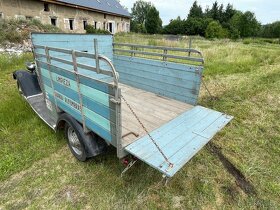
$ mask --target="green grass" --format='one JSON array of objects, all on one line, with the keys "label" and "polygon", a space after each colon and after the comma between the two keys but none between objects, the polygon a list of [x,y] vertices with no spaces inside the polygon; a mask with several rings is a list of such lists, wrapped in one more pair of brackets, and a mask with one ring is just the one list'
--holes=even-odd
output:
[{"label": "green grass", "polygon": [[12,72],[23,67],[25,62],[32,59],[31,54],[26,54],[19,57],[16,56],[0,55],[0,85],[1,99],[0,108],[1,112],[0,119],[0,142],[1,146],[0,165],[0,181],[4,180],[12,174],[28,167],[32,165],[34,161],[44,158],[56,151],[62,146],[61,140],[36,117],[30,107],[22,99],[17,91],[16,83],[12,77]]},{"label": "green grass", "polygon": [[[235,117],[233,121],[214,138],[213,142],[221,148],[223,153],[247,178],[255,187],[258,195],[248,195],[241,190],[233,176],[229,174],[217,157],[206,149],[201,150],[182,170],[180,170],[165,188],[160,182],[162,176],[156,171],[143,163],[139,163],[132,167],[123,178],[119,177],[122,167],[117,158],[115,149],[110,149],[108,153],[93,159],[85,163],[81,163],[75,160],[68,150],[63,137],[55,134],[39,119],[19,96],[16,90],[16,85],[11,76],[12,71],[23,67],[24,60],[31,60],[31,55],[25,55],[18,57],[11,57],[0,55],[0,146],[1,150],[0,163],[0,209],[20,209],[25,208],[36,209],[40,208],[51,209],[144,209],[189,209],[193,208],[204,209],[280,209],[280,155],[280,50],[279,45],[268,44],[264,45],[246,44],[226,40],[208,41],[200,38],[193,41],[193,47],[201,50],[206,58],[205,71],[205,81],[216,100],[211,100],[202,86],[199,104],[216,110],[225,112]],[[178,41],[164,41],[162,36],[121,35],[116,37],[114,41],[148,44],[164,45],[178,47],[187,47],[188,43],[185,39]]]}]

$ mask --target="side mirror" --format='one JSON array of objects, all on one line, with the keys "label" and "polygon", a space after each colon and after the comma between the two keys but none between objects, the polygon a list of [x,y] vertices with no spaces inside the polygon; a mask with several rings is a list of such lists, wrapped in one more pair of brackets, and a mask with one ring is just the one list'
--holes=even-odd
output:
[{"label": "side mirror", "polygon": [[26,68],[30,71],[32,72],[35,71],[36,67],[34,63],[30,62],[27,62],[26,64]]}]

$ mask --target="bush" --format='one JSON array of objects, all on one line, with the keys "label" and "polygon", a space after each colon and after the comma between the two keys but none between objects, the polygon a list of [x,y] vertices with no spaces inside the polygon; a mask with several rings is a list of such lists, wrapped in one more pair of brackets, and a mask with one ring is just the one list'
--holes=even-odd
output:
[{"label": "bush", "polygon": [[230,30],[230,38],[234,40],[236,40],[240,38],[240,32],[237,28],[231,27]]},{"label": "bush", "polygon": [[91,25],[87,25],[85,31],[86,29],[86,33],[89,34],[106,34],[104,35],[109,34],[107,35],[112,34],[110,32],[106,30],[96,29]]},{"label": "bush", "polygon": [[206,38],[211,38],[209,39],[218,38],[224,38],[226,37],[228,32],[227,31],[226,29],[223,29],[220,23],[216,21],[213,21],[207,26],[206,31]]},{"label": "bush", "polygon": [[181,17],[176,18],[178,19],[173,20],[172,19],[168,25],[164,27],[163,32],[165,34],[173,34],[175,35],[180,34],[184,34],[185,32],[184,25],[184,21],[179,18]]}]

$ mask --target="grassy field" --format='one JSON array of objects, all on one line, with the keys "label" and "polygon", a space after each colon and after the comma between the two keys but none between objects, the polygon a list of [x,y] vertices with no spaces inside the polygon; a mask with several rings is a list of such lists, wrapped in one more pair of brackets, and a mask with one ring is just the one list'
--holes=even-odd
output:
[{"label": "grassy field", "polygon": [[[226,158],[246,177],[246,181],[253,185],[255,193],[243,188],[235,173],[232,173],[217,153],[207,147],[197,154],[170,182],[167,186],[162,186],[160,174],[143,163],[138,163],[121,179],[120,174],[123,167],[116,157],[116,151],[112,148],[105,154],[83,163],[76,161],[67,148],[64,137],[53,133],[33,112],[17,93],[15,82],[10,74],[16,69],[23,68],[25,61],[33,59],[29,53],[18,57],[5,55],[0,55],[0,203],[0,209],[21,209],[25,208],[36,209],[176,209],[237,209],[280,209],[280,122],[280,48],[278,44],[261,43],[243,44],[243,42],[231,42],[227,40],[209,41],[197,37],[193,43],[193,47],[202,51],[206,59],[205,70],[205,82],[214,97],[213,101],[202,86],[199,104],[235,116],[234,120],[213,139],[214,144],[218,147]],[[115,42],[134,42],[143,44],[164,45],[178,47],[187,47],[188,40],[168,41],[159,36],[120,35],[115,38]]]}]

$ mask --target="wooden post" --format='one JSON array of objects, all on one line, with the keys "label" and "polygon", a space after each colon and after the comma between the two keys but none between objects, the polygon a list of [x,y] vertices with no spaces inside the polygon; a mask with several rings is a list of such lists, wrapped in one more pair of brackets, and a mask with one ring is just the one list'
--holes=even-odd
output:
[{"label": "wooden post", "polygon": [[[193,48],[192,47],[192,37],[190,35],[189,40],[189,49]],[[188,56],[190,57],[191,56],[191,52],[190,51]]]},{"label": "wooden post", "polygon": [[[163,61],[167,61],[167,57],[165,56],[163,56]],[[167,55],[167,49],[164,49],[164,54]]]}]

